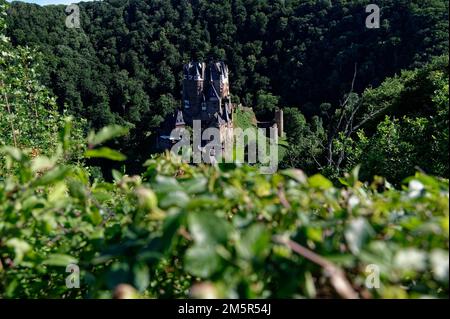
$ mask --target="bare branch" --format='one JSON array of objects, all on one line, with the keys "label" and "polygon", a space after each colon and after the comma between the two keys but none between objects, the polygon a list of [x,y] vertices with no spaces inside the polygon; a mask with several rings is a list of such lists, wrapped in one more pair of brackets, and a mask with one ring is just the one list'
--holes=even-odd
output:
[{"label": "bare branch", "polygon": [[357,74],[357,63],[355,62],[354,72],[352,80],[351,87],[349,93],[348,93],[346,98],[342,104],[341,102],[341,106],[345,106],[348,102],[349,96],[350,98],[351,93],[353,93],[354,87],[355,82]]},{"label": "bare branch", "polygon": [[339,267],[314,252],[303,246],[289,239],[286,239],[281,236],[274,236],[273,240],[277,243],[282,244],[286,246],[295,252],[314,263],[322,267],[330,278],[330,280],[337,293],[342,297],[346,299],[360,299],[356,291],[355,291],[350,283],[346,278],[343,270]]},{"label": "bare branch", "polygon": [[372,119],[377,115],[387,109],[387,107],[384,107],[372,113],[364,118],[361,122],[356,125],[355,125],[353,130],[355,131],[360,127],[366,123],[368,121]]},{"label": "bare branch", "polygon": [[[5,88],[4,95],[5,102],[7,109],[7,111],[10,116],[10,123],[12,134],[13,139],[14,147],[18,148],[16,132],[13,118],[11,117],[12,113],[12,111],[9,102],[7,93]],[[0,83],[3,88],[5,86],[3,81],[0,82]]]}]

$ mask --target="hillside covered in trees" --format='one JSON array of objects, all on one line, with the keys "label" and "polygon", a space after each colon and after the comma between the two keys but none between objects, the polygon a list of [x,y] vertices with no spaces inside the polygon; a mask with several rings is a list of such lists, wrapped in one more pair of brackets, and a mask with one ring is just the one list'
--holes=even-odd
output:
[{"label": "hillside covered in trees", "polygon": [[[0,298],[449,298],[449,156],[448,1],[379,1],[382,12],[381,29],[365,29],[365,1],[137,1],[106,1],[80,4],[82,29],[65,29],[65,6],[38,6],[0,1]],[[216,165],[189,165],[170,153],[152,155],[152,137],[165,117],[178,107],[182,63],[193,57],[222,58],[230,65],[233,99],[251,107],[260,119],[268,118],[275,107],[284,107],[287,143],[281,169],[273,174],[261,174],[255,166],[240,164]],[[242,127],[253,125],[256,120],[244,112],[235,123]]]},{"label": "hillside covered in trees", "polygon": [[[111,124],[131,126],[131,135],[122,143],[122,149],[129,157],[128,168],[138,172],[146,157],[153,152],[154,136],[163,119],[180,105],[181,65],[191,59],[224,59],[230,67],[232,92],[235,101],[254,108],[260,118],[270,117],[275,106],[288,108],[287,135],[291,148],[282,166],[301,168],[311,173],[322,172],[330,176],[336,176],[363,161],[371,163],[381,161],[380,165],[402,165],[402,172],[394,174],[383,168],[363,167],[365,179],[375,174],[382,174],[396,182],[416,171],[416,166],[429,173],[448,177],[448,160],[437,156],[439,163],[428,165],[429,159],[436,161],[435,153],[441,152],[446,135],[436,137],[433,132],[437,129],[426,124],[430,116],[442,118],[439,131],[445,130],[445,105],[438,106],[436,94],[445,95],[449,60],[432,61],[434,57],[448,54],[448,2],[443,0],[411,1],[378,1],[381,12],[380,29],[368,29],[365,25],[367,1],[254,1],[232,0],[221,1],[177,0],[168,1],[108,0],[80,4],[81,29],[68,29],[65,25],[65,6],[40,6],[15,2],[9,10],[8,33],[13,44],[32,46],[42,52],[41,79],[56,95],[59,108],[86,119],[92,129]],[[415,146],[415,138],[402,144],[412,159],[407,163],[396,164],[395,154],[403,154],[404,150],[385,150],[373,155],[367,154],[365,144],[380,143],[389,127],[406,126],[398,139],[402,139],[415,124],[424,126],[420,139],[438,139],[427,146]],[[407,75],[399,76],[404,69],[411,70]],[[362,158],[357,154],[364,154],[370,158]]]}]

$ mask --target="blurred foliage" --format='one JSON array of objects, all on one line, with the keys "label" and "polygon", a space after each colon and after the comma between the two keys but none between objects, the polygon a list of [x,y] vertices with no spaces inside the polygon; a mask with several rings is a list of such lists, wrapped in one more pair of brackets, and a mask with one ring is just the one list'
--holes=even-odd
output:
[{"label": "blurred foliage", "polygon": [[[17,148],[2,147],[9,167],[14,165],[20,169],[9,170],[6,178],[0,181],[0,296],[6,298],[40,298],[45,297],[62,298],[130,296],[146,298],[201,297],[253,298],[286,297],[345,297],[352,294],[366,298],[397,298],[448,297],[449,182],[421,174],[406,179],[400,190],[395,189],[381,177],[370,185],[359,182],[357,170],[340,179],[344,187],[337,188],[321,174],[308,177],[300,170],[290,169],[271,175],[261,175],[255,166],[233,167],[191,166],[168,154],[155,157],[147,161],[143,176],[129,176],[113,171],[114,181],[109,183],[92,178],[83,166],[68,163],[41,167],[48,160],[39,156],[32,160]],[[65,266],[74,262],[81,268],[81,289],[67,289]],[[365,285],[372,264],[378,265],[380,273],[380,289],[369,289]],[[114,136],[114,130],[108,128],[90,138],[106,141]],[[344,291],[337,282],[349,282]]]}]

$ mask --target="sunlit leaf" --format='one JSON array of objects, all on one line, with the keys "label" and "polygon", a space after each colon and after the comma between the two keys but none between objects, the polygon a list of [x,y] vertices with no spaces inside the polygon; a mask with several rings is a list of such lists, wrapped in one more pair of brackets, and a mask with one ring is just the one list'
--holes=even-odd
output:
[{"label": "sunlit leaf", "polygon": [[102,148],[87,150],[85,153],[85,157],[88,158],[103,158],[115,161],[122,161],[126,160],[126,156],[119,152],[115,150],[113,150],[107,147],[100,147]]}]

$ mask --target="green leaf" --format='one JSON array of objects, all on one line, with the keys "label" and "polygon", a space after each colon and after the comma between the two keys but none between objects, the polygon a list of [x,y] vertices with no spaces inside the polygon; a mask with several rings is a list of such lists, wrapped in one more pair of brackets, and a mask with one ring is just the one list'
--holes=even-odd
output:
[{"label": "green leaf", "polygon": [[63,254],[51,254],[47,259],[43,261],[43,264],[51,266],[57,266],[66,267],[71,264],[77,264],[78,260],[75,258],[71,256]]},{"label": "green leaf", "polygon": [[159,204],[161,208],[168,208],[173,206],[178,207],[184,207],[189,201],[189,197],[185,192],[181,191],[174,191],[166,194],[161,200]]},{"label": "green leaf", "polygon": [[324,189],[328,189],[332,187],[334,187],[333,186],[332,182],[323,176],[319,174],[317,174],[312,176],[308,179],[308,181],[310,186],[315,188]]},{"label": "green leaf", "polygon": [[35,173],[43,171],[50,169],[55,165],[55,161],[47,157],[43,156],[39,156],[33,159],[31,169],[32,167],[32,172]]},{"label": "green leaf", "polygon": [[307,177],[305,173],[301,170],[297,169],[288,169],[281,171],[281,175],[282,174],[291,178],[302,184],[306,183],[307,179]]},{"label": "green leaf", "polygon": [[449,252],[445,250],[436,248],[431,252],[429,257],[433,274],[434,277],[438,280],[444,283],[447,282],[448,284],[449,276]]},{"label": "green leaf", "polygon": [[88,150],[85,153],[85,157],[88,158],[102,158],[109,159],[115,161],[122,161],[126,160],[126,156],[119,152],[111,149],[107,147],[102,147],[98,149]]},{"label": "green leaf", "polygon": [[20,162],[24,159],[24,155],[22,151],[20,149],[12,147],[13,146],[5,146],[1,148],[0,147],[0,152],[5,154],[7,155],[15,161]]},{"label": "green leaf", "polygon": [[262,224],[256,224],[251,226],[246,230],[240,240],[237,244],[237,249],[239,253],[242,257],[247,259],[258,258],[262,258],[266,256],[269,252],[270,236],[268,232]]},{"label": "green leaf", "polygon": [[144,292],[147,288],[150,282],[150,280],[149,269],[147,265],[143,263],[140,263],[133,266],[134,285],[140,292]]},{"label": "green leaf", "polygon": [[87,191],[85,185],[79,181],[78,180],[70,179],[68,183],[68,187],[69,189],[70,195],[83,201],[84,200],[86,199],[87,195]]},{"label": "green leaf", "polygon": [[346,186],[350,186],[350,185],[346,179],[344,178],[339,177],[338,180],[342,185]]},{"label": "green leaf", "polygon": [[179,184],[190,194],[194,194],[201,193],[205,191],[207,186],[207,179],[203,177],[200,177],[196,178],[190,179]]},{"label": "green leaf", "polygon": [[311,272],[307,271],[304,275],[305,285],[305,292],[308,298],[315,298],[317,293],[316,288],[314,282],[313,276],[312,276]]},{"label": "green leaf", "polygon": [[31,210],[36,207],[39,206],[43,207],[44,205],[45,207],[45,200],[37,197],[38,196],[31,196],[27,198],[22,202],[22,207],[23,211],[26,211]]},{"label": "green leaf", "polygon": [[52,184],[62,180],[69,174],[70,170],[70,168],[66,166],[60,166],[46,173],[41,177],[37,179],[34,183],[34,186],[42,186]]},{"label": "green leaf", "polygon": [[9,239],[6,243],[6,246],[14,249],[15,258],[14,261],[16,263],[20,263],[25,255],[25,254],[31,250],[31,246],[25,241],[21,239],[17,238],[11,238],[13,239]]},{"label": "green leaf", "polygon": [[211,276],[219,270],[221,266],[221,259],[212,246],[208,245],[195,245],[188,249],[185,256],[185,267],[186,271],[195,276],[202,278],[207,278]]},{"label": "green leaf", "polygon": [[357,165],[352,171],[351,174],[352,178],[351,182],[352,181],[351,185],[355,185],[355,184],[359,179],[359,177],[361,165]]},{"label": "green leaf", "polygon": [[156,178],[155,192],[156,191],[163,194],[168,193],[170,193],[176,191],[183,191],[183,189],[175,178],[168,177],[160,175],[159,174]]},{"label": "green leaf", "polygon": [[414,247],[410,247],[398,251],[395,255],[394,260],[394,265],[400,270],[405,272],[410,271],[424,271],[427,266],[427,255],[425,251],[418,249]]},{"label": "green leaf", "polygon": [[323,237],[323,233],[321,228],[317,227],[308,227],[307,226],[306,231],[307,238],[312,240],[316,242],[322,242]]},{"label": "green leaf", "polygon": [[100,225],[103,220],[103,218],[99,210],[95,208],[92,208],[88,213],[88,215],[93,225],[98,226],[96,225]]},{"label": "green leaf", "polygon": [[143,187],[138,187],[135,191],[136,195],[138,199],[139,207],[148,211],[156,208],[158,203],[157,202],[157,198],[155,194],[151,189]]},{"label": "green leaf", "polygon": [[222,243],[226,242],[228,235],[228,228],[225,220],[219,218],[212,213],[205,211],[206,212],[190,213],[188,216],[188,224],[189,230],[192,236],[197,244],[205,244]]},{"label": "green leaf", "polygon": [[96,133],[91,132],[88,137],[88,141],[89,145],[94,146],[101,144],[111,139],[122,136],[127,134],[129,130],[128,128],[117,125],[111,125],[113,126],[108,126],[101,129],[99,132],[95,134]]},{"label": "green leaf", "polygon": [[119,181],[123,178],[123,174],[120,172],[114,169],[112,171],[112,175],[114,179],[114,181],[118,182]]},{"label": "green leaf", "polygon": [[361,217],[350,221],[345,231],[345,238],[347,242],[349,248],[351,252],[355,255],[359,254],[364,244],[374,235],[374,231],[370,225],[365,218]]},{"label": "green leaf", "polygon": [[68,151],[70,146],[70,137],[73,124],[73,118],[71,117],[68,117],[64,118],[64,126],[60,133],[60,140],[62,144],[63,148],[64,151]]}]

